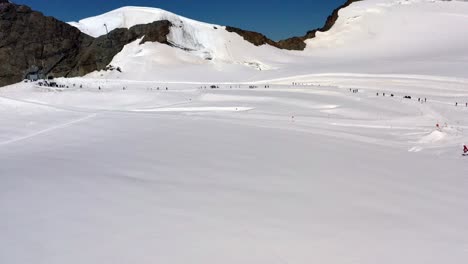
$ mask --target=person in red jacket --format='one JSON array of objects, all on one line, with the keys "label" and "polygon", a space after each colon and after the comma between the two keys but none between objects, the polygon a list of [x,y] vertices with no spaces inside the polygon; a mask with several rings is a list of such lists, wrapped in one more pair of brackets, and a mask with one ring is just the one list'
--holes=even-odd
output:
[{"label": "person in red jacket", "polygon": [[468,148],[465,144],[464,147],[464,151],[463,149],[465,155],[466,154],[468,153]]}]

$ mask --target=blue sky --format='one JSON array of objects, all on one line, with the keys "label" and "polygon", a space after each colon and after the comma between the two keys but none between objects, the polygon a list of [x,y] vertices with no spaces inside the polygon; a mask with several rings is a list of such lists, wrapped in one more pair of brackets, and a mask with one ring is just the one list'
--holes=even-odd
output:
[{"label": "blue sky", "polygon": [[140,6],[157,7],[200,21],[233,26],[248,30],[260,32],[275,40],[283,39],[289,37],[303,35],[307,31],[322,26],[331,11],[346,1],[344,0],[325,0],[319,1],[315,0],[233,0],[229,1],[221,0],[216,1],[212,0],[65,0],[13,0],[14,2],[29,5],[34,9],[64,21],[74,21],[84,18],[97,15],[124,6]]}]

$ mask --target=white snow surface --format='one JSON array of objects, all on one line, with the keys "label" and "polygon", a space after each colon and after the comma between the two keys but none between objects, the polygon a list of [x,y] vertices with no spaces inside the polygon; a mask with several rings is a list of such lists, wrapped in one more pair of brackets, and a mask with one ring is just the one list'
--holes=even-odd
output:
[{"label": "white snow surface", "polygon": [[[468,157],[462,156],[462,146],[468,143],[468,122],[467,25],[468,3],[460,1],[414,1],[366,0],[341,11],[336,27],[310,41],[304,52],[282,51],[269,46],[255,47],[236,35],[156,9],[126,8],[79,22],[83,31],[99,36],[101,21],[107,21],[109,28],[126,27],[164,17],[183,21],[183,31],[193,34],[190,41],[176,41],[198,49],[187,51],[157,43],[129,43],[111,64],[122,68],[123,72],[97,72],[81,78],[60,78],[55,81],[69,88],[44,88],[35,83],[20,83],[0,89],[0,263],[30,264],[135,263],[146,264],[237,263],[412,264],[468,263]],[[213,42],[205,41],[212,31],[218,34]],[[210,53],[214,60],[205,60],[202,50]],[[408,23],[416,19],[427,24]]]}]

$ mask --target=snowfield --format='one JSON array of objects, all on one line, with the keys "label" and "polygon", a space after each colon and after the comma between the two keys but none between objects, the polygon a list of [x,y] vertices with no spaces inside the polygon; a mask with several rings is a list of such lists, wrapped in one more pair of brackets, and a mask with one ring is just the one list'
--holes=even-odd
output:
[{"label": "snowfield", "polygon": [[[467,158],[461,156],[462,143],[468,142],[468,107],[452,105],[455,97],[468,98],[467,80],[435,80],[389,76],[319,75],[308,79],[311,83],[299,86],[271,83],[250,90],[246,84],[218,84],[219,89],[203,88],[209,85],[189,84],[109,81],[100,83],[93,79],[63,79],[58,81],[70,86],[80,83],[84,87],[52,91],[26,84],[0,89],[2,124],[0,130],[1,182],[0,259],[2,263],[155,263],[376,263],[464,263],[468,258],[468,177]],[[418,102],[417,97],[427,97],[427,103]],[[405,94],[413,95],[413,100],[403,99]],[[358,93],[349,92],[356,87],[361,87]]]},{"label": "snowfield", "polygon": [[[468,157],[462,156],[462,146],[468,143],[468,30],[468,3],[461,1],[425,1],[367,0],[353,4],[341,12],[335,28],[310,41],[304,52],[282,51],[269,46],[255,47],[222,28],[186,19],[158,9],[125,8],[79,22],[76,26],[85,32],[97,36],[104,33],[98,25],[107,20],[109,30],[164,18],[181,21],[192,37],[188,44],[174,37],[179,44],[200,46],[191,52],[155,43],[129,43],[111,64],[121,67],[123,72],[96,72],[81,78],[60,78],[55,81],[68,88],[41,87],[36,83],[22,83],[0,88],[0,263],[35,264],[128,263],[154,264],[220,263],[361,264],[468,263]],[[417,18],[427,24],[403,23]],[[216,41],[204,41],[213,32]],[[203,58],[208,53],[214,58],[209,61]],[[256,62],[261,71],[248,62]]]}]

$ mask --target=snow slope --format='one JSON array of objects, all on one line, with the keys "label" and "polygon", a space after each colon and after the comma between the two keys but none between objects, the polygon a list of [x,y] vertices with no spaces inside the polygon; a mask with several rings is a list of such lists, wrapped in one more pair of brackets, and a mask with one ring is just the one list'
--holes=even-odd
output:
[{"label": "snow slope", "polygon": [[387,57],[391,58],[413,56],[432,56],[436,54],[443,56],[467,54],[468,37],[466,33],[468,29],[467,21],[468,17],[468,2],[459,1],[395,0],[372,0],[353,3],[351,7],[341,10],[340,18],[332,29],[327,32],[319,32],[317,38],[308,40],[308,50],[312,51],[319,50],[328,50],[338,56],[354,53],[356,57]]},{"label": "snow slope", "polygon": [[[227,263],[266,263],[385,264],[442,263],[465,264],[468,259],[468,195],[468,161],[460,155],[462,143],[468,143],[468,108],[463,105],[455,107],[452,101],[468,97],[467,80],[386,75],[329,75],[314,75],[315,82],[293,86],[276,81],[268,88],[248,89],[249,85],[220,84],[218,89],[204,89],[208,84],[190,83],[164,83],[76,78],[57,80],[64,85],[82,84],[84,88],[46,89],[29,84],[20,84],[0,89],[0,234],[0,262],[21,264],[96,263]],[[427,103],[419,103],[416,97],[427,97]],[[412,101],[402,99],[407,94],[413,95]],[[359,94],[348,91],[360,87]]]}]

